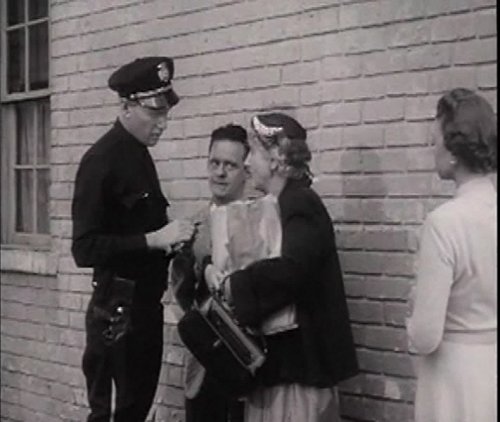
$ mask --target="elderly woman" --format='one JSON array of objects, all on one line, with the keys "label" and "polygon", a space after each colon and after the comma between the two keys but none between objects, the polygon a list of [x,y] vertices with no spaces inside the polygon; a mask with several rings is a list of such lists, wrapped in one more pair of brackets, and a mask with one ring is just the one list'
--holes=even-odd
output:
[{"label": "elderly woman", "polygon": [[[255,116],[252,120],[251,149],[247,162],[256,188],[277,200],[281,225],[281,250],[279,256],[259,260],[223,279],[223,289],[240,323],[264,331],[267,348],[266,362],[256,372],[258,387],[246,400],[245,421],[250,422],[331,422],[340,420],[335,386],[339,382],[357,374],[358,366],[349,319],[341,270],[336,249],[334,232],[330,217],[318,195],[310,188],[311,180],[308,164],[311,154],[306,142],[306,131],[297,121],[285,114],[274,113]],[[273,316],[288,308],[285,326],[269,331],[263,329]],[[205,273],[209,282],[211,275],[209,265]]]},{"label": "elderly woman", "polygon": [[496,388],[497,293],[497,191],[488,175],[497,169],[497,136],[496,121],[492,108],[482,97],[467,89],[454,89],[439,100],[434,130],[435,158],[437,171],[440,178],[454,181],[457,187],[455,196],[429,214],[424,224],[420,247],[417,279],[413,294],[413,311],[407,326],[411,348],[419,355],[416,368],[418,378],[415,411],[415,422],[490,422],[497,420]]}]

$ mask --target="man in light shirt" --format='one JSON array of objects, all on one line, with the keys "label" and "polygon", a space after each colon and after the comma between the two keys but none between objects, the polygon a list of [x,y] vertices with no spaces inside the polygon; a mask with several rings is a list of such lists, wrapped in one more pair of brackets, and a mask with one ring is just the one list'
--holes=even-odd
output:
[{"label": "man in light shirt", "polygon": [[[247,176],[245,168],[245,160],[249,151],[246,129],[237,125],[230,124],[216,129],[211,134],[207,167],[209,185],[212,195],[211,203],[192,218],[199,223],[196,237],[190,249],[186,249],[173,260],[171,270],[171,281],[176,298],[180,306],[185,310],[189,309],[195,301],[201,303],[209,294],[209,289],[204,280],[203,274],[207,265],[211,263],[213,255],[220,256],[220,252],[214,250],[211,240],[210,213],[227,204],[243,198]],[[186,365],[185,394],[186,422],[243,422],[243,405],[241,401],[227,399],[207,375],[202,367],[189,353]]]}]

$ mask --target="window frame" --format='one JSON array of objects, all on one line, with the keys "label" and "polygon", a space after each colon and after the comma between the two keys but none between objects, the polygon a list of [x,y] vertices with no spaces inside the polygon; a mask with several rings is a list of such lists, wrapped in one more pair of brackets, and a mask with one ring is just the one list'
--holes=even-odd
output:
[{"label": "window frame", "polygon": [[[50,193],[47,199],[47,210],[49,214],[49,233],[26,233],[16,232],[16,209],[17,199],[16,188],[14,184],[16,164],[16,139],[12,139],[12,135],[17,136],[15,108],[16,104],[31,100],[49,100],[49,133],[51,133],[50,110],[51,82],[50,78],[51,60],[51,42],[50,1],[47,0],[47,16],[32,20],[28,19],[29,0],[16,0],[24,2],[24,21],[8,27],[16,29],[24,28],[26,40],[24,77],[25,83],[25,92],[8,93],[7,62],[7,0],[0,0],[0,109],[1,169],[1,189],[2,193],[1,210],[2,215],[1,234],[1,247],[43,250],[51,249]],[[36,90],[30,90],[29,83],[29,57],[30,51],[26,28],[47,21],[48,39],[47,53],[48,57],[48,87]],[[46,165],[50,172],[51,165],[50,158],[50,148],[51,138],[49,134],[49,157]],[[30,168],[39,170],[40,164],[32,164]],[[49,193],[51,183],[49,175]]]}]

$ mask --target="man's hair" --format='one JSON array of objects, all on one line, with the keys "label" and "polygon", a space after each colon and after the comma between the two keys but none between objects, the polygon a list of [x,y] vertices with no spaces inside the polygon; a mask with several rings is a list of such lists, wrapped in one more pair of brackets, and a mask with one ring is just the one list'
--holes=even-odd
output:
[{"label": "man's hair", "polygon": [[220,140],[225,140],[241,144],[244,148],[244,158],[246,158],[250,149],[247,138],[247,132],[242,126],[233,124],[227,124],[216,129],[212,132],[208,151],[210,152],[214,143]]},{"label": "man's hair", "polygon": [[438,101],[436,117],[440,120],[445,147],[471,171],[478,173],[486,173],[497,169],[497,134],[496,119],[492,107],[484,98],[470,90],[462,88],[456,88],[442,96]]}]

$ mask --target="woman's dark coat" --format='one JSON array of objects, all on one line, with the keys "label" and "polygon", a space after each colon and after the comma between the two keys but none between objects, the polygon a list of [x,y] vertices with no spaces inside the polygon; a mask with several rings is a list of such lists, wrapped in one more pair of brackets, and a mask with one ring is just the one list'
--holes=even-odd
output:
[{"label": "woman's dark coat", "polygon": [[299,328],[266,337],[268,352],[266,362],[257,372],[258,381],[265,386],[292,383],[320,387],[329,387],[358,373],[358,366],[349,319],[342,275],[336,248],[334,232],[331,220],[320,198],[309,186],[309,180],[288,181],[278,198],[282,225],[282,246],[281,257],[262,260],[232,274],[230,279],[234,310],[237,318],[244,325],[258,327],[265,318],[287,305],[295,302]]}]

